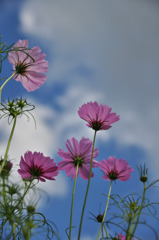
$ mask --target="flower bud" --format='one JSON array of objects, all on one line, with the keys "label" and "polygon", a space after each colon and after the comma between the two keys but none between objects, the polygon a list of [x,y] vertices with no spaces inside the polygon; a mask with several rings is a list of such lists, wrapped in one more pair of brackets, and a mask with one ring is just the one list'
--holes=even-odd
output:
[{"label": "flower bud", "polygon": [[31,205],[28,205],[27,208],[28,214],[31,214],[35,212],[35,207]]},{"label": "flower bud", "polygon": [[8,193],[12,196],[17,193],[18,193],[18,187],[15,187],[14,185],[12,186],[8,186]]},{"label": "flower bud", "polygon": [[141,164],[140,166],[140,170],[138,167],[138,169],[140,176],[140,181],[144,183],[147,182],[148,179],[147,174],[148,170],[145,165],[144,163],[144,168],[142,168]]},{"label": "flower bud", "polygon": [[148,178],[146,177],[148,176],[141,176],[140,179],[141,180],[139,181],[146,182]]},{"label": "flower bud", "polygon": [[26,99],[22,99],[22,97],[20,98],[13,99],[11,102],[8,98],[8,101],[3,103],[2,105],[1,103],[2,107],[1,110],[3,113],[1,117],[7,117],[8,115],[8,121],[10,124],[12,120],[18,116],[20,117],[21,116],[24,114],[29,118],[27,114],[35,108],[34,105],[31,104],[26,101]]},{"label": "flower bud", "polygon": [[[4,177],[8,177],[10,172],[13,165],[10,161],[6,161],[6,162],[1,173],[1,176]],[[0,167],[2,165],[3,159],[1,159],[0,162]]]},{"label": "flower bud", "polygon": [[136,201],[131,201],[129,205],[130,210],[134,213],[136,213],[139,209],[138,202]]},{"label": "flower bud", "polygon": [[103,218],[103,215],[99,214],[96,218],[98,222],[102,222]]}]

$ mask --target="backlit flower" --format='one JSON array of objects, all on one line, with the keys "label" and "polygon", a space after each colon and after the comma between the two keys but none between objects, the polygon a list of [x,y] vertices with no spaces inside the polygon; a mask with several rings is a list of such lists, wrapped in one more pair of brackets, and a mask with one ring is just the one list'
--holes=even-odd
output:
[{"label": "backlit flower", "polygon": [[47,181],[44,179],[55,180],[55,178],[54,177],[58,175],[58,168],[55,163],[54,160],[49,157],[47,157],[43,156],[43,153],[37,152],[31,153],[33,152],[29,151],[24,154],[24,159],[22,156],[21,158],[20,165],[20,169],[18,169],[18,172],[24,180],[29,180],[36,179],[40,180],[44,182]]},{"label": "backlit flower", "polygon": [[33,49],[28,49],[28,40],[19,40],[13,47],[8,57],[9,62],[13,65],[13,69],[16,74],[13,78],[17,81],[20,81],[26,90],[30,92],[35,90],[41,86],[45,81],[46,79],[46,75],[42,73],[46,73],[48,70],[48,61],[45,60],[46,55],[43,53],[41,53],[41,49],[37,46],[32,48]]},{"label": "backlit flower", "polygon": [[[67,140],[65,144],[66,144],[67,152],[60,149],[59,150],[58,152],[59,156],[64,160],[60,162],[59,161],[58,166],[60,170],[65,170],[69,178],[72,174],[72,178],[75,178],[77,164],[79,166],[78,170],[78,174],[84,179],[88,179],[89,177],[90,166],[92,151],[92,143],[89,139],[83,138],[78,142],[75,138],[70,139],[72,140]],[[93,159],[92,167],[96,167],[98,166],[98,162],[97,161]],[[98,155],[98,149],[94,149],[94,151],[93,158],[97,157]],[[91,176],[92,178],[94,175],[92,171]]]},{"label": "backlit flower", "polygon": [[[122,234],[117,234],[117,237],[111,239],[114,240],[126,240],[126,237],[121,233]],[[131,240],[133,240],[132,238]]]},{"label": "backlit flower", "polygon": [[107,160],[103,159],[99,164],[99,168],[100,167],[104,174],[103,179],[108,180],[114,180],[118,179],[122,181],[127,181],[130,177],[131,173],[133,170],[130,165],[129,167],[127,161],[120,158],[121,159],[118,159],[114,156],[109,156]]},{"label": "backlit flower", "polygon": [[116,113],[111,113],[111,108],[108,107],[110,106],[104,105],[98,105],[98,103],[96,102],[89,102],[89,103],[82,105],[79,109],[78,113],[80,117],[88,123],[87,126],[97,131],[102,130],[106,130],[110,128],[111,128],[111,124],[119,120],[119,116],[116,115]]}]

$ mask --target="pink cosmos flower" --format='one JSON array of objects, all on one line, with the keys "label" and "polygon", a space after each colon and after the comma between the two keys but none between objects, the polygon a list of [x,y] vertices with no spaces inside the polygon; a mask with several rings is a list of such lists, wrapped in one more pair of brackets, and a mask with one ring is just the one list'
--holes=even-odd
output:
[{"label": "pink cosmos flower", "polygon": [[43,153],[37,152],[31,153],[33,152],[29,151],[24,154],[24,159],[22,156],[21,158],[20,165],[20,169],[18,169],[18,173],[20,174],[22,178],[26,180],[37,179],[42,181],[43,182],[47,181],[44,179],[55,180],[55,178],[54,177],[58,175],[58,168],[55,163],[54,160],[49,157],[47,157],[43,156]]},{"label": "pink cosmos flower", "polygon": [[[121,233],[122,234],[117,234],[117,238],[114,239],[118,240],[126,240],[126,237]],[[133,240],[133,239],[134,238],[130,239]]]},{"label": "pink cosmos flower", "polygon": [[79,116],[87,122],[88,122],[87,126],[95,130],[95,131],[104,130],[111,128],[111,124],[119,120],[119,115],[118,117],[115,113],[111,113],[111,108],[108,107],[110,106],[104,105],[98,105],[98,103],[96,102],[90,102],[88,103],[81,106],[83,107],[80,107],[78,112]]},{"label": "pink cosmos flower", "polygon": [[20,81],[26,90],[30,92],[35,90],[41,86],[45,81],[46,79],[46,75],[42,73],[46,73],[48,70],[48,61],[45,60],[46,55],[43,53],[41,53],[41,49],[37,46],[32,48],[28,50],[28,40],[19,40],[13,47],[11,52],[9,52],[8,61],[13,65],[13,69],[16,74],[13,78],[17,81]]},{"label": "pink cosmos flower", "polygon": [[[72,175],[73,180],[74,179],[76,174],[76,168],[77,164],[79,165],[78,172],[83,179],[88,179],[89,177],[90,166],[92,151],[92,143],[89,139],[83,138],[78,142],[75,138],[70,139],[72,140],[67,140],[65,144],[66,144],[67,152],[60,149],[59,150],[58,152],[59,156],[64,160],[60,162],[59,162],[58,166],[60,170],[65,170],[69,178]],[[98,166],[98,162],[97,161],[93,159],[92,167],[96,167]],[[98,149],[94,149],[94,151],[93,158],[97,157],[98,155]],[[94,176],[93,171],[91,177],[93,177]]]},{"label": "pink cosmos flower", "polygon": [[130,165],[129,167],[127,161],[120,158],[121,159],[118,159],[114,156],[109,156],[107,160],[103,159],[99,164],[99,166],[103,172],[104,174],[103,179],[108,180],[114,180],[118,179],[122,181],[127,181],[130,177],[130,175],[133,170]]}]

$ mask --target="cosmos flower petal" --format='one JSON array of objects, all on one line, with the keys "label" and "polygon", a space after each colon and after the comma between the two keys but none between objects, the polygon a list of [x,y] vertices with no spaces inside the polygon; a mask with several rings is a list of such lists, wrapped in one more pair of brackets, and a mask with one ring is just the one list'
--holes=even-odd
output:
[{"label": "cosmos flower petal", "polygon": [[[59,168],[56,166],[52,166],[54,167],[46,168],[45,170],[45,167],[42,167],[43,172],[44,171],[43,175],[46,174],[44,175],[51,174],[52,174],[52,172],[56,172],[57,175],[58,173],[56,170]],[[54,174],[55,174],[56,173],[54,173]]]},{"label": "cosmos flower petal", "polygon": [[72,148],[73,148],[75,153],[77,154],[75,155],[79,155],[79,146],[78,141],[74,138],[71,139],[72,144]]},{"label": "cosmos flower petal", "polygon": [[93,160],[92,165],[93,169],[94,167],[98,167],[99,166],[99,162],[95,160]]},{"label": "cosmos flower petal", "polygon": [[24,169],[29,171],[30,168],[28,164],[24,161],[23,157],[21,157],[20,165],[21,169]]},{"label": "cosmos flower petal", "polygon": [[[39,176],[39,180],[43,182],[46,182],[45,178],[42,177],[41,176]],[[52,179],[49,179],[49,180],[52,180]],[[47,178],[48,179],[48,178]]]},{"label": "cosmos flower petal", "polygon": [[30,167],[33,163],[33,155],[31,151],[29,151],[25,153],[24,156],[25,161]]},{"label": "cosmos flower petal", "polygon": [[[20,40],[13,46],[12,50],[11,52],[10,50],[9,54],[9,58],[10,57],[15,60],[16,63],[21,62],[19,61],[23,62],[27,57],[28,49],[27,51],[28,47],[28,40]],[[17,49],[14,51],[13,51],[15,49]],[[16,51],[18,50],[19,48],[19,51]]]},{"label": "cosmos flower petal", "polygon": [[101,177],[105,180],[111,181],[111,180],[108,175],[104,175]]},{"label": "cosmos flower petal", "polygon": [[63,149],[59,149],[58,154],[61,158],[69,160],[71,156],[70,153],[67,152],[62,150]]},{"label": "cosmos flower petal", "polygon": [[61,170],[66,170],[72,168],[72,164],[74,163],[72,159],[72,161],[64,160],[62,162],[61,160],[58,164],[58,168]]},{"label": "cosmos flower petal", "polygon": [[18,170],[18,172],[21,176],[22,178],[26,180],[30,180],[32,177],[29,173],[25,173],[27,172],[23,170]]},{"label": "cosmos flower petal", "polygon": [[[72,174],[72,178],[75,179],[76,171],[76,166],[72,166],[72,167],[66,170],[66,174],[68,175],[69,178]],[[78,172],[79,174],[79,169]],[[78,174],[77,173],[77,175],[78,175]]]},{"label": "cosmos flower petal", "polygon": [[31,81],[35,83],[39,87],[43,84],[46,79],[46,75],[42,73],[40,73],[33,71],[28,71],[27,74],[27,78]]},{"label": "cosmos flower petal", "polygon": [[[89,166],[85,164],[83,164],[82,168],[79,168],[79,173],[82,178],[86,180],[90,177],[89,176],[90,166]],[[92,177],[94,177],[94,173],[92,171],[91,176]]]},{"label": "cosmos flower petal", "polygon": [[29,71],[38,72],[36,73],[40,72],[44,73],[48,71],[48,64],[44,62],[44,64],[42,61],[41,63],[37,64],[39,63],[33,64],[29,67]]},{"label": "cosmos flower petal", "polygon": [[[75,145],[75,140],[76,141],[78,141],[73,138],[71,140],[68,139],[65,144],[67,149],[70,154],[70,155],[74,156],[76,152],[75,148],[72,146]],[[79,143],[77,142],[76,142],[77,145]]]},{"label": "cosmos flower petal", "polygon": [[38,76],[40,77],[36,79],[35,75],[35,71],[33,74],[33,72],[29,72],[31,73],[27,73],[29,74],[25,76],[18,75],[15,80],[18,81],[20,81],[24,87],[25,89],[26,87],[28,92],[29,92],[33,91],[37,89],[41,86],[42,82],[44,82],[46,80],[46,76],[43,74],[37,75],[36,73],[36,76],[40,75]]}]

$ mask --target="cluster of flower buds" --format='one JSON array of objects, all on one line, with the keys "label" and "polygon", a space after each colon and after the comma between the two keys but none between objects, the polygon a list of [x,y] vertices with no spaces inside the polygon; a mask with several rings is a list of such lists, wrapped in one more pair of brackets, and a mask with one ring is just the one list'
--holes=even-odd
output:
[{"label": "cluster of flower buds", "polygon": [[11,123],[13,119],[17,117],[17,116],[21,116],[20,117],[24,114],[29,118],[30,117],[26,114],[29,113],[33,110],[34,110],[35,106],[29,103],[28,103],[26,99],[22,99],[22,97],[20,98],[13,99],[11,102],[8,98],[8,101],[1,104],[2,105],[1,110],[3,113],[4,114],[0,115],[0,118],[4,117],[8,117],[8,122]]}]

